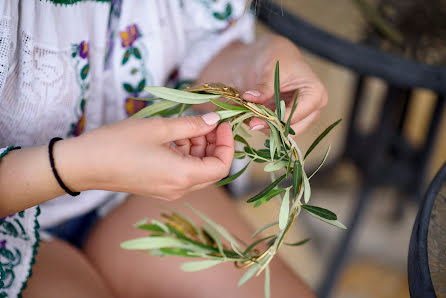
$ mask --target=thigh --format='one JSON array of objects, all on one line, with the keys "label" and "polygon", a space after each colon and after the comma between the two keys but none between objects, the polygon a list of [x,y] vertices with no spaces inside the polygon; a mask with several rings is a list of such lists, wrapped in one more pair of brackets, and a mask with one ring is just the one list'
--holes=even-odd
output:
[{"label": "thigh", "polygon": [[32,268],[32,277],[29,278],[27,287],[23,293],[23,297],[43,298],[62,297],[70,298],[71,297],[99,297],[113,297],[100,276],[82,253],[68,244],[60,240],[54,240],[48,242],[42,241],[39,246],[36,261]]},{"label": "thigh", "polygon": [[[169,257],[165,258],[150,256],[138,251],[127,251],[120,248],[120,243],[126,240],[147,235],[144,231],[134,229],[133,224],[144,217],[157,218],[163,210],[160,205],[190,213],[184,206],[184,202],[188,202],[196,208],[227,228],[242,239],[249,239],[252,231],[244,220],[237,213],[234,205],[228,198],[225,192],[214,187],[210,187],[192,194],[185,198],[175,202],[164,202],[138,197],[131,197],[123,205],[116,209],[96,226],[87,241],[85,251],[91,261],[120,297],[263,297],[263,278],[254,278],[240,288],[236,284],[245,271],[234,268],[232,263],[222,264],[200,272],[188,273],[182,272],[180,268],[181,263],[192,260],[187,258]],[[272,296],[277,298],[294,296],[300,292],[302,297],[312,297],[311,291],[276,258],[271,265],[271,278]]]}]

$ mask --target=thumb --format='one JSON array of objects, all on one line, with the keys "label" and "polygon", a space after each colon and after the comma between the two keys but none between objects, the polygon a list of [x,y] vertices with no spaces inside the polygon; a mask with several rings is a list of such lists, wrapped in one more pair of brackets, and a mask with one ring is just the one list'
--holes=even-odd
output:
[{"label": "thumb", "polygon": [[220,118],[218,114],[214,112],[210,112],[201,116],[190,116],[179,118],[167,118],[163,119],[163,125],[166,133],[164,137],[165,141],[173,141],[187,138],[191,138],[205,135],[215,129]]},{"label": "thumb", "polygon": [[263,104],[268,100],[274,95],[274,82],[271,81],[273,80],[266,80],[266,81],[256,84],[252,89],[245,91],[243,95],[242,94],[242,98],[250,102]]}]

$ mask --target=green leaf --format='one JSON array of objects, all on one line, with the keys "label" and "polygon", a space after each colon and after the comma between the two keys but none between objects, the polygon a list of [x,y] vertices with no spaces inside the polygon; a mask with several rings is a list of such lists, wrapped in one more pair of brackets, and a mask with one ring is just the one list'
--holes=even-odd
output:
[{"label": "green leaf", "polygon": [[131,116],[131,118],[141,118],[150,117],[158,113],[178,105],[178,103],[166,100],[163,100],[146,107],[138,112]]},{"label": "green leaf", "polygon": [[302,177],[302,167],[300,161],[296,160],[294,163],[293,174],[293,184],[292,197],[295,198],[296,198],[298,193],[299,187],[301,185]]},{"label": "green leaf", "polygon": [[220,253],[223,257],[226,257],[223,250],[223,246],[220,238],[217,231],[214,228],[207,224],[205,224],[204,223],[203,228],[208,235],[210,236],[217,246],[218,249]]},{"label": "green leaf", "polygon": [[86,64],[81,70],[81,71],[80,75],[82,80],[85,80],[89,72],[89,64]]},{"label": "green leaf", "polygon": [[252,238],[256,237],[259,234],[269,228],[278,224],[278,221],[277,221],[270,223],[263,226],[256,231],[255,232],[251,237]]},{"label": "green leaf", "polygon": [[337,220],[337,218],[336,214],[331,211],[328,210],[320,207],[309,205],[302,205],[301,207],[306,211],[310,213],[314,214],[320,217],[324,218],[328,220]]},{"label": "green leaf", "polygon": [[278,162],[273,162],[269,163],[264,167],[264,171],[267,172],[272,172],[277,171],[283,168],[287,165],[287,162],[285,161],[276,161]]},{"label": "green leaf", "polygon": [[199,104],[208,102],[211,99],[215,99],[222,96],[218,95],[206,94],[201,94],[190,92],[158,86],[149,86],[144,88],[144,90],[158,97],[162,98],[179,103],[192,104]]},{"label": "green leaf", "polygon": [[230,233],[226,231],[223,227],[219,225],[209,218],[188,204],[185,205],[189,208],[197,215],[203,220],[215,229],[220,235],[231,243],[234,247],[238,248],[240,247],[236,240],[234,239]]},{"label": "green leaf", "polygon": [[307,238],[303,240],[298,242],[292,243],[288,243],[284,242],[285,245],[290,246],[299,246],[303,245],[309,241],[311,240],[311,238]]},{"label": "green leaf", "polygon": [[259,263],[255,263],[250,267],[248,269],[245,273],[241,278],[238,283],[239,288],[241,286],[256,274],[256,272],[260,269],[260,265]]},{"label": "green leaf", "polygon": [[136,93],[136,90],[128,83],[123,83],[123,88],[124,88],[126,92],[131,93]]},{"label": "green leaf", "polygon": [[207,269],[217,265],[223,262],[222,260],[204,260],[202,261],[197,261],[184,263],[181,265],[181,269],[186,272],[193,272]]},{"label": "green leaf", "polygon": [[265,298],[270,298],[270,270],[268,264],[265,269],[265,273],[264,288],[264,292]]},{"label": "green leaf", "polygon": [[277,179],[271,184],[261,191],[261,192],[254,196],[247,200],[248,203],[254,202],[262,198],[263,197],[272,190],[285,178],[285,174],[283,175]]},{"label": "green leaf", "polygon": [[284,133],[285,131],[285,136],[288,136],[289,133],[294,132],[291,134],[295,135],[295,134],[294,130],[290,129],[292,128],[290,127],[292,118],[297,106],[297,101],[299,93],[299,90],[297,90],[295,94],[291,111],[289,117],[285,126]]},{"label": "green leaf", "polygon": [[312,151],[327,134],[336,126],[343,120],[341,119],[339,119],[324,130],[315,140],[310,146],[305,155],[304,160]]},{"label": "green leaf", "polygon": [[276,235],[272,235],[265,237],[255,241],[251,244],[245,249],[244,254],[247,254],[249,251],[262,242],[266,240],[268,240],[274,237],[276,237]]},{"label": "green leaf", "polygon": [[237,159],[242,159],[246,157],[246,153],[243,151],[235,151],[234,154],[234,158]]},{"label": "green leaf", "polygon": [[289,193],[290,189],[288,187],[282,199],[282,203],[280,208],[279,217],[279,226],[280,230],[282,230],[286,227],[289,217],[289,206],[290,202],[289,197]]},{"label": "green leaf", "polygon": [[157,232],[164,232],[164,230],[157,225],[153,224],[143,224],[135,226],[139,229],[150,231]]},{"label": "green leaf", "polygon": [[279,119],[281,119],[280,98],[280,86],[279,67],[279,61],[277,61],[276,64],[275,68],[274,87],[274,94],[276,110],[276,113]]},{"label": "green leaf", "polygon": [[234,140],[244,144],[245,145],[250,148],[251,147],[247,141],[243,137],[239,135],[235,135]]},{"label": "green leaf", "polygon": [[280,112],[281,110],[280,114],[281,116],[280,120],[283,121],[284,121],[285,114],[286,110],[286,106],[284,101],[282,99],[280,102]]},{"label": "green leaf", "polygon": [[138,238],[126,241],[121,243],[121,248],[131,250],[139,250],[158,249],[164,247],[181,247],[185,245],[181,240],[175,238],[169,237],[145,237],[141,238]]},{"label": "green leaf", "polygon": [[306,204],[309,202],[311,195],[311,187],[309,181],[309,180],[304,169],[302,169],[302,175],[304,187],[304,200]]},{"label": "green leaf", "polygon": [[276,152],[276,147],[278,144],[277,145],[275,139],[273,129],[271,129],[270,136],[270,156],[271,160],[274,160],[275,150]]},{"label": "green leaf", "polygon": [[133,49],[133,53],[134,55],[137,59],[141,59],[142,58],[141,53],[138,48],[134,47]]},{"label": "green leaf", "polygon": [[199,257],[195,252],[189,249],[177,248],[161,248],[159,249],[163,254],[164,255],[173,256],[192,257]]},{"label": "green leaf", "polygon": [[138,93],[143,91],[146,84],[146,79],[142,79],[139,83],[137,87],[137,91]]},{"label": "green leaf", "polygon": [[320,169],[324,163],[330,151],[331,145],[332,144],[330,144],[322,160],[316,169],[311,175],[308,179],[311,179],[315,174]]},{"label": "green leaf", "polygon": [[279,189],[275,189],[266,194],[266,195],[258,200],[259,203],[260,201],[260,204],[254,207],[256,208],[261,205],[268,202],[271,199],[275,197],[281,193],[285,191],[285,189],[281,188],[277,188]]},{"label": "green leaf", "polygon": [[130,49],[129,49],[125,51],[122,62],[122,65],[126,64],[128,61],[131,53]]},{"label": "green leaf", "polygon": [[224,110],[222,111],[218,111],[214,112],[216,113],[220,116],[220,120],[224,120],[232,117],[245,112],[246,111],[238,111]]},{"label": "green leaf", "polygon": [[245,165],[245,167],[238,172],[234,174],[223,179],[216,183],[216,186],[222,186],[227,184],[233,181],[243,174],[244,172],[248,167],[250,163],[249,163]]},{"label": "green leaf", "polygon": [[242,106],[240,106],[229,104],[225,102],[220,101],[212,99],[210,99],[211,102],[219,107],[220,107],[226,110],[239,111],[248,111],[248,109],[246,107]]},{"label": "green leaf", "polygon": [[308,213],[312,216],[331,225],[335,226],[342,229],[348,229],[342,223],[337,220],[329,220],[312,213]]}]

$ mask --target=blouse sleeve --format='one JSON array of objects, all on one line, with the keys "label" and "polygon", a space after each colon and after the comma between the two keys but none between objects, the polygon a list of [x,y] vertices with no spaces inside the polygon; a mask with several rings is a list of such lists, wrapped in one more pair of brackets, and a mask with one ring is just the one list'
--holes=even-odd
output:
[{"label": "blouse sleeve", "polygon": [[[35,261],[35,256],[39,242],[39,234],[38,232],[39,224],[37,219],[40,212],[39,206],[35,206],[19,212],[0,218],[0,270],[1,274],[0,279],[0,297],[18,297],[25,287],[26,289],[27,280],[31,274],[31,268]],[[2,158],[10,151],[18,147],[11,146],[0,149],[0,167]]]},{"label": "blouse sleeve", "polygon": [[247,43],[254,39],[254,16],[246,7],[246,0],[220,0],[214,1],[202,0],[200,1],[183,1],[183,23],[185,28],[186,44],[186,53],[179,67],[179,80],[192,80],[198,77],[200,73],[207,63],[225,47],[237,40]]}]

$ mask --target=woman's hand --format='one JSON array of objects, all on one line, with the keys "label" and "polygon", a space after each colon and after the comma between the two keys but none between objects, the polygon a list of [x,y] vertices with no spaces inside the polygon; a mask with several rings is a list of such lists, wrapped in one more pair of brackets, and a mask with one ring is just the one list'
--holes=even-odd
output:
[{"label": "woman's hand", "polygon": [[[154,198],[172,200],[180,198],[187,193],[207,186],[223,178],[229,173],[234,151],[234,144],[232,132],[228,123],[223,123],[216,127],[220,117],[213,112],[199,117],[140,119],[129,119],[94,130],[77,138],[67,140],[56,145],[55,152],[56,164],[63,180],[75,190],[100,189],[132,193]],[[72,162],[76,157],[73,153],[82,158],[77,165]],[[75,175],[84,168],[83,175]]]},{"label": "woman's hand", "polygon": [[[225,49],[209,63],[200,76],[198,82],[208,82],[213,81],[222,82],[244,91],[242,97],[249,101],[263,104],[270,108],[275,109],[274,98],[274,76],[276,61],[280,62],[280,85],[281,97],[287,104],[285,119],[289,116],[295,92],[299,89],[298,105],[291,122],[293,130],[298,134],[305,130],[310,124],[318,118],[321,108],[326,105],[328,100],[327,93],[324,86],[305,61],[297,47],[286,38],[272,34],[268,34],[252,44],[233,43]],[[258,118],[253,118],[249,124],[250,128],[256,130],[268,127],[264,121]]]}]

